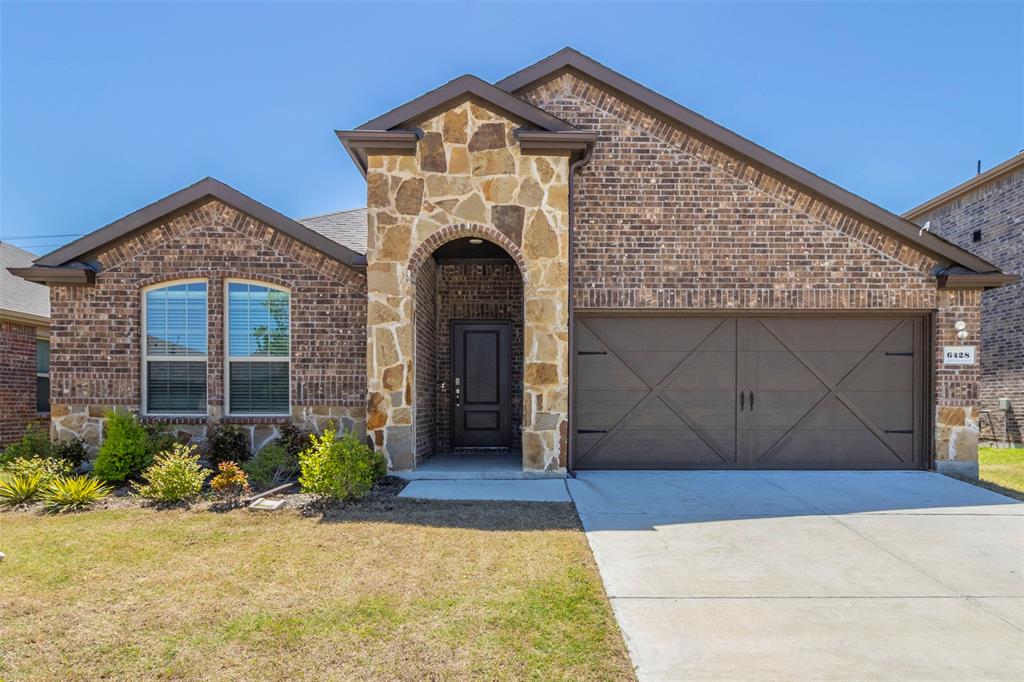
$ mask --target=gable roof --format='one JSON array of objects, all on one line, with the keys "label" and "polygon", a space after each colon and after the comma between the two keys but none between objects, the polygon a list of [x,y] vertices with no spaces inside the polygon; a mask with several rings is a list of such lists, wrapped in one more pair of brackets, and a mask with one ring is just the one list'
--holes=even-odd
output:
[{"label": "gable roof", "polygon": [[0,242],[0,317],[10,317],[32,322],[47,323],[50,315],[49,302],[49,289],[45,286],[27,281],[9,272],[8,268],[29,267],[36,255],[8,243]]},{"label": "gable roof", "polygon": [[328,238],[345,246],[359,254],[365,254],[367,249],[368,222],[367,222],[367,208],[354,208],[300,219],[297,221]]},{"label": "gable roof", "polygon": [[917,225],[858,196],[824,179],[656,92],[620,74],[575,50],[568,47],[495,83],[498,88],[514,94],[571,71],[613,92],[664,120],[685,127],[710,144],[742,158],[765,171],[844,211],[853,213],[870,224],[936,258],[941,266],[960,265],[978,273],[999,273],[996,266],[932,233],[922,233]]},{"label": "gable roof", "polygon": [[95,268],[86,262],[92,256],[148,228],[172,215],[195,207],[212,199],[216,199],[275,228],[300,242],[352,267],[362,268],[367,264],[364,256],[287,217],[215,179],[208,177],[82,237],[37,259],[32,267],[14,269],[14,273],[31,281],[73,284],[88,284],[95,278]]},{"label": "gable roof", "polygon": [[1014,156],[992,168],[915,207],[904,213],[903,217],[909,220],[913,220],[930,211],[986,184],[993,182],[1014,171],[1024,167],[1024,149]]}]

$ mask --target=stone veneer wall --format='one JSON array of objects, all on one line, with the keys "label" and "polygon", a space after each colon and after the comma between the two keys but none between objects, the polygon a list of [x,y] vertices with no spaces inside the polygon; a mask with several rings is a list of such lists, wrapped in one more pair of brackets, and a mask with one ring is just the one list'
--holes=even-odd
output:
[{"label": "stone veneer wall", "polygon": [[29,423],[46,420],[36,412],[36,359],[37,329],[35,325],[24,324],[8,320],[0,320],[0,447],[20,439]]},{"label": "stone veneer wall", "polygon": [[[207,416],[151,419],[173,424],[182,438],[204,440],[208,424],[223,421],[246,426],[255,449],[275,437],[277,425],[291,421],[319,430],[329,419],[360,434],[365,433],[365,275],[220,202],[212,200],[133,237],[94,257],[102,266],[94,287],[51,287],[51,435],[62,440],[81,436],[94,451],[102,438],[104,415],[110,408],[125,408],[138,413],[141,406],[141,290],[148,285],[185,278],[205,278],[208,283],[208,373]],[[291,297],[291,417],[232,418],[224,415],[224,282],[229,277],[245,278],[288,287]]]},{"label": "stone veneer wall", "polygon": [[415,374],[414,325],[415,277],[421,265],[441,243],[467,236],[478,236],[500,245],[512,256],[522,271],[525,297],[524,364],[523,461],[524,469],[563,469],[567,450],[568,318],[568,156],[522,155],[512,132],[523,123],[466,101],[447,111],[415,124],[424,132],[415,155],[370,155],[368,161],[368,283],[367,426],[377,447],[388,456],[392,469],[408,469],[415,466],[414,423],[417,419],[413,387]]},{"label": "stone veneer wall", "polygon": [[512,437],[510,448],[518,451],[521,447],[521,432],[523,409],[523,290],[521,276],[515,263],[510,260],[503,263],[444,263],[438,266],[437,279],[437,315],[436,344],[437,374],[445,383],[445,390],[437,392],[437,448],[440,453],[452,450],[451,394],[451,323],[456,320],[499,320],[511,322],[511,340],[512,354],[511,381]]},{"label": "stone veneer wall", "polygon": [[[979,407],[988,413],[989,420],[981,424],[982,438],[1019,445],[1024,441],[1024,293],[1024,281],[1014,284],[987,291],[982,296],[981,337],[985,352],[980,354],[981,376]],[[1024,274],[1024,168],[1020,168],[914,218],[918,224],[931,223],[931,231],[976,254],[1008,273]],[[1010,398],[1010,410],[1006,413],[999,408],[999,398]],[[981,231],[980,241],[972,241],[975,230]]]},{"label": "stone veneer wall", "polygon": [[[936,311],[941,347],[957,318],[966,321],[973,336],[967,342],[978,344],[978,296],[970,292],[942,292],[936,289],[932,258],[722,151],[572,73],[564,73],[520,95],[529,102],[599,137],[592,160],[575,179],[575,309],[838,310]],[[936,364],[937,401],[936,458],[939,468],[977,474],[977,452],[971,441],[976,435],[977,366],[952,370]]]}]

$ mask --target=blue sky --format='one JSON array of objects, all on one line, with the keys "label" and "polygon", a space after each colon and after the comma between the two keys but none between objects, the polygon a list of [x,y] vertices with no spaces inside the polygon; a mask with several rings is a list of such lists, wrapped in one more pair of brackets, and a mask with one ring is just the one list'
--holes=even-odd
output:
[{"label": "blue sky", "polygon": [[611,3],[344,4],[340,3],[24,3],[0,2],[0,237],[40,253],[71,239],[54,235],[85,233],[210,174],[288,215],[300,217],[363,204],[364,183],[331,131],[355,126],[465,72],[493,81],[569,45],[812,171],[890,210],[903,211],[972,176],[978,159],[985,169],[1024,149],[1024,3]]}]

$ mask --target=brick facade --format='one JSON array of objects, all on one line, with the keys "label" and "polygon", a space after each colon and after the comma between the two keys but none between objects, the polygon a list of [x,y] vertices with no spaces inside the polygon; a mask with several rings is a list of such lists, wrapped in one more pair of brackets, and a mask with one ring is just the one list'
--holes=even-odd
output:
[{"label": "brick facade", "polygon": [[[1018,444],[1023,442],[1024,414],[1024,283],[1018,283],[987,291],[982,296],[981,340],[985,351],[980,354],[981,374],[979,408],[982,412],[981,437],[985,440]],[[1010,172],[914,217],[914,221],[922,225],[929,221],[931,231],[975,253],[1009,273],[1024,273],[1024,167]],[[1004,413],[997,403],[1001,397],[1010,399],[1010,410]],[[979,240],[974,242],[975,231],[980,231]]]},{"label": "brick facade", "polygon": [[291,366],[292,420],[318,428],[329,418],[362,434],[365,429],[365,349],[366,306],[364,275],[218,201],[210,201],[95,256],[102,268],[94,287],[51,287],[51,381],[53,432],[57,438],[83,437],[92,447],[102,438],[102,413],[113,406],[139,411],[141,404],[141,291],[147,285],[187,278],[207,279],[208,313],[207,416],[175,418],[181,432],[202,440],[208,422],[224,420],[247,425],[255,448],[275,436],[275,426],[288,418],[229,418],[224,416],[224,296],[226,278],[246,278],[288,288],[291,302]]},{"label": "brick facade", "polygon": [[[612,309],[791,310],[858,310],[935,312],[943,339],[955,320],[965,320],[976,344],[979,314],[977,296],[969,292],[939,292],[932,271],[936,261],[896,239],[714,147],[584,79],[567,72],[522,94],[527,101],[599,137],[591,161],[576,178],[574,246],[575,251],[574,308],[580,310]],[[976,473],[975,415],[971,408],[976,387],[978,367],[945,368],[939,363],[936,372],[936,461],[940,468]]]},{"label": "brick facade", "polygon": [[0,319],[0,416],[0,446],[6,445],[20,438],[29,424],[39,418],[36,409],[36,351],[37,333],[36,326]]}]

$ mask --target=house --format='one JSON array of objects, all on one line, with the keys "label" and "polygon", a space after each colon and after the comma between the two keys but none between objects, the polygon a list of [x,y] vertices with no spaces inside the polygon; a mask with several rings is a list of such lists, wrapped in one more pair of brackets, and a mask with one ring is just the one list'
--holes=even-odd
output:
[{"label": "house", "polygon": [[[905,213],[905,217],[963,248],[968,249],[1008,272],[1024,272],[1024,150],[1011,158]],[[981,370],[979,399],[981,437],[985,440],[1014,447],[1023,447],[1022,424],[1024,409],[1024,287],[1019,282],[985,292],[982,297],[981,345],[986,350],[980,357]]]},{"label": "house", "polygon": [[0,242],[0,416],[0,447],[20,439],[29,423],[45,422],[49,415],[49,293],[46,286],[26,281],[9,273],[8,268],[30,267],[36,255],[5,242]]},{"label": "house", "polygon": [[351,233],[355,212],[294,221],[213,179],[202,180],[14,271],[24,278],[50,285],[53,322],[52,415],[57,434],[97,431],[105,408],[123,406],[201,439],[208,424],[221,421],[246,425],[257,448],[288,420],[316,427],[331,418],[367,436],[395,470],[409,470],[441,452],[467,458],[510,452],[527,471],[565,472],[580,469],[743,469],[748,468],[937,469],[977,475],[978,368],[970,353],[943,354],[946,346],[979,346],[981,293],[1017,280],[986,260],[849,193],[569,48],[493,84],[466,74],[337,137],[367,180],[366,239]]}]

